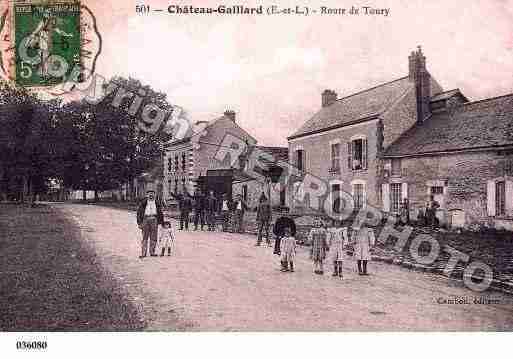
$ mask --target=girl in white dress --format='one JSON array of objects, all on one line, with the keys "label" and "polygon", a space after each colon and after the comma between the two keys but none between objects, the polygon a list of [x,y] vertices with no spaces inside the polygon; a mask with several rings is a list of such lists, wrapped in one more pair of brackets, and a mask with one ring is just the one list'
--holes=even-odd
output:
[{"label": "girl in white dress", "polygon": [[342,269],[343,260],[344,256],[344,249],[348,244],[348,236],[346,227],[341,227],[340,221],[333,220],[333,227],[329,228],[328,231],[329,257],[333,265],[334,270],[332,276],[337,277],[343,278]]},{"label": "girl in white dress", "polygon": [[174,243],[175,237],[174,231],[169,221],[164,221],[162,227],[159,231],[159,235],[158,244],[161,249],[161,256],[164,256],[167,248],[168,256],[172,255],[171,254],[172,247]]},{"label": "girl in white dress", "polygon": [[296,244],[295,237],[292,236],[290,227],[285,227],[284,232],[284,236],[281,240],[281,257],[282,271],[285,272],[289,271],[294,273],[294,264],[293,264],[296,253]]},{"label": "girl in white dress", "polygon": [[370,248],[374,246],[375,242],[375,238],[373,230],[370,228],[364,227],[360,227],[359,225],[353,227],[352,238],[354,249],[354,256],[357,261],[359,275],[368,275],[367,268],[367,264],[371,257]]}]

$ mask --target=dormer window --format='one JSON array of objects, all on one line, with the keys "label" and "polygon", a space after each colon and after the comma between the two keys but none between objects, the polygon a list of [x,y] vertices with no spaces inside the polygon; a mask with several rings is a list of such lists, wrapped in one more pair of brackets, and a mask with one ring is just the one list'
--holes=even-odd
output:
[{"label": "dormer window", "polygon": [[363,170],[367,169],[367,141],[366,137],[360,136],[362,137],[357,137],[352,139],[348,144],[348,168],[354,171],[359,170]]}]

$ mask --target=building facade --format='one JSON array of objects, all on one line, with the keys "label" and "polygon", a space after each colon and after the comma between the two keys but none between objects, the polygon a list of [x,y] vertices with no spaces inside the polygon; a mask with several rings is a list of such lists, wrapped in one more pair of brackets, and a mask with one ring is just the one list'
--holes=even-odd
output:
[{"label": "building facade", "polygon": [[[233,178],[231,174],[233,170],[232,162],[228,157],[221,161],[215,158],[226,135],[234,136],[245,142],[250,146],[256,145],[257,140],[248,133],[236,123],[236,114],[232,111],[226,111],[223,116],[204,124],[200,133],[195,133],[185,139],[167,144],[164,159],[164,195],[167,200],[171,199],[171,193],[181,193],[186,189],[189,193],[193,193],[195,189],[201,187],[201,183],[205,181],[207,177],[219,185],[214,186],[216,191],[221,188],[219,195],[227,191],[225,187],[231,189]],[[224,174],[218,179],[211,178],[220,173]],[[229,181],[229,183],[221,183],[216,180]]]},{"label": "building facade", "polygon": [[[442,204],[438,216],[446,223],[461,224],[491,222],[498,226],[513,216],[513,191],[511,167],[513,143],[513,95],[479,101],[471,102],[458,90],[444,91],[426,68],[426,59],[420,48],[408,57],[409,71],[407,76],[339,99],[336,92],[328,89],[321,94],[321,110],[288,138],[290,162],[303,172],[311,174],[328,182],[332,198],[333,210],[338,211],[343,204],[336,200],[342,190],[351,195],[355,209],[371,204],[390,213],[398,213],[404,198],[410,201],[410,210],[414,216],[432,195]],[[299,180],[288,187],[288,205],[295,210],[300,210],[309,204],[298,200],[301,195]]]}]

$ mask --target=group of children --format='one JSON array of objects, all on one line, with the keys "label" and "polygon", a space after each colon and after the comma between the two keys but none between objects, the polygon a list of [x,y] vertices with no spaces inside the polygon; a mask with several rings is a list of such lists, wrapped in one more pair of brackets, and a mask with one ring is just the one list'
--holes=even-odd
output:
[{"label": "group of children", "polygon": [[[311,245],[310,250],[310,258],[314,264],[314,274],[324,275],[324,264],[327,257],[333,266],[333,277],[343,278],[343,271],[342,267],[346,248],[349,244],[353,244],[353,255],[357,262],[357,266],[359,275],[368,275],[367,268],[367,263],[371,258],[370,249],[375,243],[374,232],[369,228],[357,226],[353,226],[350,240],[347,227],[342,227],[340,221],[334,220],[331,228],[325,228],[321,220],[316,219],[314,223],[314,228],[311,229],[308,236],[308,241]],[[294,259],[296,255],[296,242],[292,228],[285,226],[283,230],[280,246],[281,272],[294,272]],[[164,221],[159,231],[159,236],[157,244],[157,254],[160,250],[160,256],[164,256],[166,252],[169,257],[175,245],[175,233],[169,221]]]},{"label": "group of children", "polygon": [[[370,249],[375,243],[374,233],[371,229],[354,225],[350,239],[347,227],[342,227],[340,221],[334,221],[333,227],[325,228],[321,220],[316,220],[308,236],[308,241],[311,245],[310,250],[310,258],[314,264],[314,274],[324,275],[324,263],[327,257],[333,266],[333,277],[338,277],[343,278],[343,273],[342,266],[346,247],[351,243],[353,246],[353,255],[357,262],[358,271],[359,275],[368,275],[367,268],[367,263],[371,258]],[[294,259],[296,252],[296,241],[289,228],[285,228],[283,237],[281,240],[281,270],[285,272],[289,271],[294,273]]]}]

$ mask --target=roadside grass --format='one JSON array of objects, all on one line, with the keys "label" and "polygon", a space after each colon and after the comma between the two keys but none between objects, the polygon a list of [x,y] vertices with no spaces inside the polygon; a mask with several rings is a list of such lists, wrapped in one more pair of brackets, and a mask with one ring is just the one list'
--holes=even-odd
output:
[{"label": "roadside grass", "polygon": [[95,255],[80,239],[79,229],[55,210],[50,207],[42,205],[32,208],[20,205],[0,205],[0,330],[5,331],[131,331],[144,329],[145,324],[134,305],[128,300],[123,290],[113,277],[102,269]]}]

